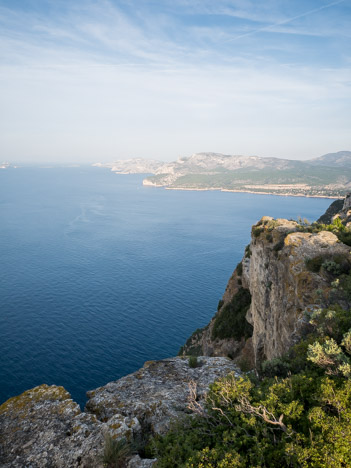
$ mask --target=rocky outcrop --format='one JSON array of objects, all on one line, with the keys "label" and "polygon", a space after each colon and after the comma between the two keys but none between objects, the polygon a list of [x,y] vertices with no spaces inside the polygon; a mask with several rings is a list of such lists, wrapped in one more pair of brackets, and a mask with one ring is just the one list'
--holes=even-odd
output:
[{"label": "rocky outcrop", "polygon": [[[218,311],[208,326],[192,335],[182,350],[181,354],[201,354],[219,356],[223,355],[230,356],[243,367],[248,368],[256,366],[262,361],[280,356],[298,341],[306,326],[305,315],[308,310],[323,307],[333,303],[338,303],[344,307],[350,306],[341,291],[336,291],[333,281],[336,277],[326,268],[321,267],[326,262],[337,262],[339,266],[333,267],[349,271],[351,263],[350,247],[342,243],[334,233],[329,231],[313,232],[302,232],[308,228],[296,222],[282,219],[275,220],[269,217],[264,217],[252,228],[252,240],[247,248],[244,256],[229,281]],[[347,227],[350,214],[350,196],[344,200],[342,211],[334,214],[332,218],[339,217]],[[251,293],[251,303],[243,316],[244,309],[234,305],[241,299],[240,291],[247,290]],[[250,337],[242,333],[237,333],[237,328],[242,329],[245,320],[252,325],[252,333]],[[228,326],[226,336],[218,336],[216,329],[220,323],[225,321]],[[229,314],[242,314],[239,321]]]},{"label": "rocky outcrop", "polygon": [[236,371],[237,367],[231,360],[222,357],[216,358],[204,357],[198,358],[198,366],[194,368],[189,367],[188,360],[177,357],[158,361],[149,361],[145,363],[143,368],[134,373],[93,391],[88,392],[89,399],[86,406],[86,410],[94,414],[102,421],[109,420],[113,415],[118,414],[129,417],[136,417],[143,428],[148,428],[152,433],[161,434],[167,432],[171,420],[187,413],[187,402],[189,395],[189,384],[195,382],[197,389],[197,395],[200,400],[204,397],[210,383],[232,371]]},{"label": "rocky outcrop", "polygon": [[[294,228],[293,223],[285,220],[264,220],[254,228],[263,230],[253,239],[251,247],[252,253],[250,264],[250,291],[252,291],[252,300],[248,318],[254,328],[252,340],[256,363],[279,356],[288,350],[292,345],[298,341],[306,325],[305,320],[305,311],[322,307],[334,301],[331,295],[333,278],[326,272],[308,268],[308,261],[318,258],[322,262],[336,258],[347,259],[351,265],[350,247],[340,243],[334,233],[323,231],[314,234],[302,232],[289,232]],[[272,232],[267,235],[267,227],[272,223],[276,223]]]},{"label": "rocky outcrop", "polygon": [[78,404],[72,401],[68,392],[62,387],[42,385],[10,399],[0,406],[0,466],[17,468],[30,467],[99,467],[103,467],[101,457],[103,442],[102,423],[93,415],[81,412]]},{"label": "rocky outcrop", "polygon": [[[209,386],[214,380],[237,370],[235,364],[227,358],[217,358],[203,357],[198,360],[198,367],[191,368],[187,359],[177,358],[158,361],[152,361],[145,363],[144,367],[136,372],[98,389],[88,392],[89,399],[85,412],[81,412],[79,405],[72,401],[68,392],[62,387],[42,385],[10,399],[0,406],[0,466],[6,468],[76,467],[97,468],[102,467],[106,434],[115,440],[124,439],[130,442],[143,439],[151,434],[163,434],[167,430],[172,419],[187,414],[190,395],[189,385],[197,389],[197,397],[199,401],[204,398]],[[141,458],[136,453],[125,466],[132,468],[151,467],[155,460]]]},{"label": "rocky outcrop", "polygon": [[317,221],[317,222],[325,224],[329,224],[333,221],[333,217],[336,215],[343,209],[344,201],[343,199],[338,199],[340,200],[335,200],[329,207],[326,211]]}]

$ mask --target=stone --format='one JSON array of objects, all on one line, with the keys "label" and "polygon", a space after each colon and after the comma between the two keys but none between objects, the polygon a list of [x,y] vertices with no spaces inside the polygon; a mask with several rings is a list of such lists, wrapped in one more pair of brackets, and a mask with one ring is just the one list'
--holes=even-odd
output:
[{"label": "stone", "polygon": [[[187,407],[190,393],[189,384],[195,383],[200,401],[204,399],[209,386],[215,380],[237,370],[237,366],[227,358],[216,358],[204,357],[199,359],[199,367],[193,368],[189,367],[188,360],[177,357],[158,361],[149,361],[138,371],[88,393],[90,397],[85,412],[81,412],[79,405],[72,400],[68,392],[62,387],[42,385],[10,399],[0,406],[0,466],[6,468],[78,467],[89,468],[101,468],[106,434],[117,440],[124,439],[129,442],[140,439],[153,433],[164,434],[170,426],[171,420],[190,412]],[[155,463],[154,459],[143,459],[136,455],[129,460],[129,468],[149,468]]]},{"label": "stone", "polygon": [[108,421],[116,414],[137,418],[142,428],[146,428],[154,434],[163,434],[168,430],[171,420],[189,413],[187,403],[190,394],[189,384],[195,381],[197,388],[197,393],[200,400],[204,398],[210,384],[215,380],[226,375],[230,372],[237,372],[238,368],[230,359],[223,357],[216,358],[202,357],[198,359],[199,367],[193,368],[189,367],[188,360],[180,357],[176,357],[159,361],[150,361],[145,363],[143,368],[123,378],[87,393],[89,399],[86,405],[86,410],[94,414],[100,421]]},{"label": "stone", "polygon": [[0,466],[4,467],[18,468],[29,467],[33,468],[50,467],[85,467],[98,468],[103,466],[99,459],[103,449],[103,435],[101,429],[102,424],[94,415],[81,412],[78,404],[72,401],[68,392],[62,387],[41,385],[9,400],[0,406]]}]

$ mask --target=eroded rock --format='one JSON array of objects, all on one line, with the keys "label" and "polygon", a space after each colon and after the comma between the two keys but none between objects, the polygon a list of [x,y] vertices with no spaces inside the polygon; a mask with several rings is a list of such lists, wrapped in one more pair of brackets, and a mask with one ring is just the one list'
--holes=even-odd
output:
[{"label": "eroded rock", "polygon": [[9,400],[0,406],[0,466],[17,468],[30,467],[34,468],[49,467],[103,467],[100,456],[103,449],[103,434],[101,430],[102,423],[93,415],[81,412],[78,404],[72,401],[68,392],[62,387],[41,385]]},{"label": "eroded rock", "polygon": [[102,421],[110,420],[113,415],[118,413],[126,417],[136,417],[143,428],[148,428],[154,433],[161,434],[166,432],[172,419],[184,415],[187,411],[187,403],[189,396],[189,382],[196,382],[198,395],[200,399],[204,397],[210,383],[232,371],[237,371],[237,366],[229,359],[222,357],[217,358],[203,357],[198,359],[200,366],[195,368],[190,368],[187,359],[178,357],[157,361],[150,361],[145,363],[144,367],[132,374],[87,393],[89,398],[86,406],[86,410],[93,413]]},{"label": "eroded rock", "polygon": [[[79,467],[98,468],[103,466],[102,460],[106,433],[115,440],[122,439],[131,442],[154,433],[160,434],[165,432],[173,418],[186,414],[189,395],[189,382],[195,382],[200,401],[204,397],[211,382],[237,369],[230,359],[205,357],[199,359],[199,368],[190,368],[187,359],[176,358],[147,362],[142,369],[121,379],[89,392],[90,399],[87,404],[87,411],[82,413],[77,403],[73,402],[68,392],[62,387],[42,385],[10,399],[0,406],[0,466],[6,468]],[[141,459],[138,454],[129,459],[129,468],[150,468],[155,460]]]}]

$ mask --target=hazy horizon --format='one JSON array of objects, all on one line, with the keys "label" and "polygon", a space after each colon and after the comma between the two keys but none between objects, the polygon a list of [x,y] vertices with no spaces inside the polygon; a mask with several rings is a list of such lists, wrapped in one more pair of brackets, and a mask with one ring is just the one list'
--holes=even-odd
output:
[{"label": "hazy horizon", "polygon": [[98,1],[0,0],[0,84],[0,160],[15,163],[37,163],[86,164],[138,157],[168,162],[200,152],[210,152],[296,159],[309,159],[351,147],[351,78],[350,3],[346,0],[331,1],[311,0],[269,0],[265,3],[246,0],[190,1],[102,0]]}]

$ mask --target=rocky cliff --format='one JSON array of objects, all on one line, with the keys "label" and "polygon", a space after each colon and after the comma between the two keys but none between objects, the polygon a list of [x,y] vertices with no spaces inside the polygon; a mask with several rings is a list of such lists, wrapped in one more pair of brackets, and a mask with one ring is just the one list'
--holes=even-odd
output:
[{"label": "rocky cliff", "polygon": [[244,368],[252,368],[264,361],[282,355],[300,338],[306,327],[306,312],[336,303],[348,308],[350,300],[336,281],[336,272],[349,272],[351,265],[350,246],[340,242],[338,234],[351,224],[351,198],[349,194],[343,202],[341,211],[329,210],[325,219],[330,222],[339,217],[340,225],[325,226],[320,224],[310,226],[305,222],[299,222],[263,217],[252,229],[251,243],[247,247],[243,258],[230,279],[216,314],[208,325],[202,330],[198,330],[190,337],[180,354],[188,354],[231,357]]},{"label": "rocky cliff", "polygon": [[[143,439],[152,434],[163,434],[168,429],[171,420],[180,417],[189,412],[188,405],[194,392],[198,401],[203,399],[210,383],[230,372],[236,372],[237,368],[231,359],[221,357],[217,358],[205,357],[199,359],[196,367],[190,367],[187,359],[177,357],[158,361],[149,361],[138,371],[98,389],[88,392],[89,399],[85,411],[81,412],[79,405],[72,401],[68,392],[62,387],[42,385],[10,399],[0,406],[0,466],[4,468],[78,467],[95,468],[106,466],[150,467],[155,461],[151,459],[141,459],[137,452],[141,451]],[[105,464],[107,434],[115,440],[124,440],[140,444],[128,455],[126,464]]]},{"label": "rocky cliff", "polygon": [[[345,308],[351,306],[351,195],[344,200],[341,211],[336,212],[335,206],[328,212],[324,222],[333,223],[329,225],[263,217],[252,229],[252,239],[228,283],[216,314],[207,327],[194,333],[183,348],[181,357],[147,362],[143,368],[119,380],[88,392],[89,400],[83,413],[63,387],[42,385],[10,399],[0,406],[0,466],[5,468],[16,467],[106,467],[106,448],[113,441],[124,440],[139,444],[139,449],[130,449],[122,463],[107,466],[151,467],[155,460],[143,458],[143,440],[151,434],[165,434],[172,421],[189,413],[189,406],[204,399],[210,383],[231,372],[238,373],[238,365],[244,370],[259,366],[262,361],[282,355],[301,337],[308,326],[306,315],[315,309],[337,304]],[[195,362],[188,361],[187,354],[203,355]],[[118,447],[112,444],[115,453]]]}]

